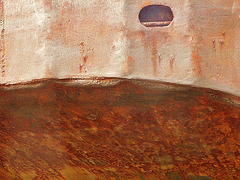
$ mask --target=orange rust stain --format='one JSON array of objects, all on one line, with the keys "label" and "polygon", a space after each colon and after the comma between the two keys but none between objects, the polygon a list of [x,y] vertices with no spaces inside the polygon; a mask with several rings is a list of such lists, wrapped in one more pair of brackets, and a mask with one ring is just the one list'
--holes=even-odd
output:
[{"label": "orange rust stain", "polygon": [[216,40],[212,38],[212,42],[214,50],[216,50]]},{"label": "orange rust stain", "polygon": [[83,64],[80,64],[79,67],[79,72],[82,73],[83,69]]},{"label": "orange rust stain", "polygon": [[[91,13],[87,11],[83,8],[76,6],[70,3],[66,2],[62,7],[61,9],[53,9],[57,12],[60,12],[56,15],[56,19],[52,22],[51,27],[51,32],[50,36],[58,40],[62,41],[64,45],[68,45],[77,46],[80,40],[81,40],[88,35],[92,34],[88,32],[94,32],[98,33],[98,40],[102,39],[103,40],[104,38],[104,43],[109,44],[113,44],[111,43],[115,40],[114,37],[113,38],[114,34],[109,34],[109,32],[114,31],[120,32],[119,31],[119,27],[110,25],[106,22],[101,22],[95,17],[98,15],[99,11],[99,7],[94,7],[91,9]],[[97,43],[96,42],[94,38],[90,39],[87,40],[91,41],[91,44]],[[87,34],[85,35],[83,37],[83,34]],[[76,17],[80,17],[81,18],[76,18]]]},{"label": "orange rust stain", "polygon": [[175,61],[175,57],[170,57],[170,68],[172,71],[173,67]]},{"label": "orange rust stain", "polygon": [[[76,38],[76,36],[78,34],[76,28],[74,27],[78,25],[78,23],[75,17],[75,9],[70,3],[66,2],[62,5],[61,11],[57,16],[56,20],[51,24],[51,31],[50,38],[52,38],[53,37],[58,39],[59,40],[63,41],[64,44],[68,44],[74,42],[76,42],[76,39],[75,40],[72,38]],[[55,10],[57,12],[58,12],[56,8]]]},{"label": "orange rust stain", "polygon": [[224,31],[222,31],[222,34],[225,39],[226,37],[226,32]]},{"label": "orange rust stain", "polygon": [[83,62],[84,63],[80,64],[79,68],[79,72],[82,73],[83,71],[84,66],[85,67],[84,71],[85,72],[87,72],[87,70],[85,66],[86,66],[88,58],[88,57],[86,54],[83,58]]},{"label": "orange rust stain", "polygon": [[195,72],[197,76],[202,76],[201,63],[201,57],[199,55],[199,51],[197,50],[193,50],[192,53],[191,58],[192,56],[192,60],[194,67],[193,71]]},{"label": "orange rust stain", "polygon": [[152,37],[152,57],[153,71],[153,76],[157,76],[157,66],[158,68],[157,63],[158,52],[157,43],[157,38],[156,40],[157,36],[155,33]]},{"label": "orange rust stain", "polygon": [[162,58],[161,60],[161,55],[159,55],[158,59],[159,67],[161,63]]},{"label": "orange rust stain", "polygon": [[134,32],[131,31],[127,33],[127,38],[130,39],[134,39],[138,38],[143,39],[145,36],[145,32],[143,31],[132,31]]},{"label": "orange rust stain", "polygon": [[220,49],[222,50],[224,44],[224,40],[223,39],[219,39],[219,41],[218,41],[220,44]]},{"label": "orange rust stain", "polygon": [[87,62],[88,56],[87,55],[83,57],[83,63],[86,64]]},{"label": "orange rust stain", "polygon": [[152,31],[154,32],[150,32],[145,34],[144,35],[141,39],[142,43],[143,44],[145,53],[148,53],[148,51],[151,51],[151,59],[150,59],[152,62],[153,72],[153,76],[157,76],[158,60],[159,56],[158,58],[158,47],[159,37],[158,39],[159,35],[158,32]]},{"label": "orange rust stain", "polygon": [[[83,43],[85,42],[82,42],[78,45],[80,46],[80,50],[83,56],[82,58],[82,62],[79,67],[79,72],[82,73],[83,71],[84,70],[84,72],[87,72],[87,68],[86,68],[87,62],[89,58],[87,54],[91,51],[92,53],[93,49],[87,48],[85,44]],[[84,67],[85,69],[83,69]]]},{"label": "orange rust stain", "polygon": [[131,74],[133,72],[134,60],[131,56],[128,56],[128,57],[124,63],[123,69],[123,73],[126,75]]}]

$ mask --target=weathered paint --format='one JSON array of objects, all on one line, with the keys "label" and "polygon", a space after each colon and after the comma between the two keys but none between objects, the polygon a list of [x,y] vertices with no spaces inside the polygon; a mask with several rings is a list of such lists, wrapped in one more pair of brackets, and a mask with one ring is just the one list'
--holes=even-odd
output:
[{"label": "weathered paint", "polygon": [[0,42],[0,56],[1,76],[4,77],[5,75],[5,66],[6,68],[5,59],[5,22],[4,13],[5,15],[4,10],[4,4],[2,0],[0,3],[0,31],[1,35]]},{"label": "weathered paint", "polygon": [[[34,79],[51,78],[74,78],[109,77],[152,79],[167,82],[182,84],[188,84],[200,87],[208,87],[240,95],[240,73],[239,69],[240,63],[239,59],[240,51],[239,47],[240,7],[238,0],[231,0],[227,1],[219,0],[200,1],[196,0],[149,0],[91,0],[85,1],[53,0],[26,0],[22,1],[12,0],[1,1],[1,12],[0,16],[4,26],[1,36],[1,50],[4,46],[4,51],[1,51],[1,74],[0,83],[16,83],[30,81]],[[165,5],[171,7],[174,17],[173,22],[167,27],[144,27],[138,19],[140,10],[144,7],[152,4]]]}]

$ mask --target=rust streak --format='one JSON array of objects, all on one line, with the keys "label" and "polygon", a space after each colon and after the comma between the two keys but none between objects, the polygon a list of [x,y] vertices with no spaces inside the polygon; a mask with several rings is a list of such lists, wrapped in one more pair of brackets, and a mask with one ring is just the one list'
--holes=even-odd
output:
[{"label": "rust streak", "polygon": [[159,55],[158,59],[159,67],[161,64],[161,59],[162,61],[161,56],[162,55]]},{"label": "rust streak", "polygon": [[172,55],[170,61],[170,68],[172,71],[174,64],[175,60],[175,56]]},{"label": "rust streak", "polygon": [[192,60],[195,67],[194,68],[194,72],[195,72],[197,76],[202,76],[201,63],[201,56],[200,58],[198,50],[193,50],[192,55]]},{"label": "rust streak", "polygon": [[158,26],[162,27],[160,26],[166,26],[171,25],[169,24],[173,21],[163,21],[159,22],[142,22],[143,25],[147,27],[160,27]]},{"label": "rust streak", "polygon": [[156,40],[157,41],[156,37],[157,37],[155,33],[154,34],[152,37],[152,56],[153,70],[153,76],[157,76],[157,59],[158,53],[157,44]]}]

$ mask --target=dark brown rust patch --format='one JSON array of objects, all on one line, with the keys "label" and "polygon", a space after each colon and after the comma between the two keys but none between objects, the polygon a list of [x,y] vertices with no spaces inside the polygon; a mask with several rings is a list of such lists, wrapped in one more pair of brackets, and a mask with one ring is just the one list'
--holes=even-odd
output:
[{"label": "dark brown rust patch", "polygon": [[[180,91],[159,89],[151,87],[137,85],[129,81],[125,81],[118,85],[106,87],[69,87],[48,81],[41,83],[45,86],[32,88],[5,90],[0,90],[0,179],[79,179],[89,178],[108,179],[203,179],[237,179],[240,175],[239,161],[240,157],[239,149],[240,145],[240,111],[239,106],[225,100],[228,96],[220,92],[194,88],[187,88]],[[142,84],[146,84],[145,80]]]}]

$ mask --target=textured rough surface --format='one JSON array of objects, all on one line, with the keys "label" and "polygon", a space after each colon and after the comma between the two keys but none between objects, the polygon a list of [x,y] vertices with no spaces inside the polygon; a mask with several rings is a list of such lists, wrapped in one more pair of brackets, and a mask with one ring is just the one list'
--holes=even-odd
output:
[{"label": "textured rough surface", "polygon": [[209,180],[214,179],[228,180],[237,179],[240,175],[240,154],[239,150],[240,144],[240,108],[229,99],[229,95],[215,91],[168,84],[160,84],[155,82],[119,80],[118,84],[106,87],[72,86],[65,86],[66,81],[43,81],[20,88],[0,89],[0,179],[66,179],[70,180],[83,179],[169,179]]},{"label": "textured rough surface", "polygon": [[[78,0],[24,0],[20,1],[14,0],[1,0],[0,7],[0,21],[1,39],[0,43],[1,71],[0,83],[14,83],[30,81],[34,79],[51,78],[116,77],[152,79],[167,82],[195,85],[199,87],[208,87],[240,95],[239,47],[240,7],[238,0],[211,0],[207,1],[199,0],[137,0],[88,0],[84,1]],[[173,22],[166,28],[143,27],[139,21],[138,14],[142,8],[152,4],[165,5],[171,7],[174,17]]]}]

